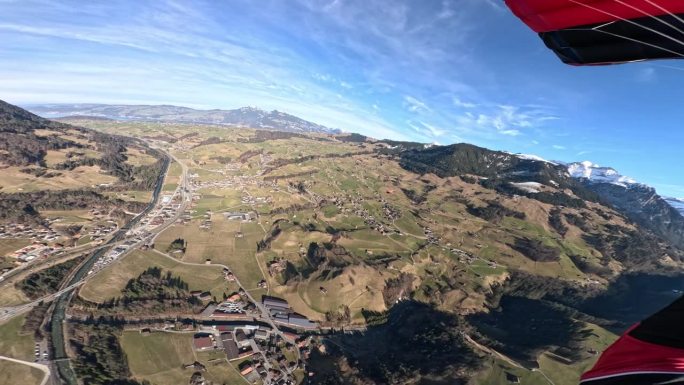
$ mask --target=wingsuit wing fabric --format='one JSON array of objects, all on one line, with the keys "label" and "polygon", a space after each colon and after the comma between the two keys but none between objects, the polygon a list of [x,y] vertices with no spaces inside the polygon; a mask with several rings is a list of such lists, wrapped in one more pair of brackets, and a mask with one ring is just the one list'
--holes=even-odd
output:
[{"label": "wingsuit wing fabric", "polygon": [[625,385],[684,384],[684,296],[669,306],[631,328],[613,344],[605,350],[593,368],[582,376],[581,385]]},{"label": "wingsuit wing fabric", "polygon": [[612,64],[643,60],[677,58],[684,58],[684,0],[504,0],[512,12],[540,36],[546,45],[557,54],[562,61],[568,64],[584,65]]}]

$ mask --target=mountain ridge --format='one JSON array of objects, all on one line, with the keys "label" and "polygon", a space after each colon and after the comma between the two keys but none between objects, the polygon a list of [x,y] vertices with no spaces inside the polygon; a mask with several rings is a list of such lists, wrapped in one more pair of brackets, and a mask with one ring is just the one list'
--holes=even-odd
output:
[{"label": "mountain ridge", "polygon": [[343,131],[317,124],[287,113],[276,110],[268,111],[254,107],[243,107],[229,110],[221,109],[215,109],[203,110],[180,106],[170,105],[136,105],[114,104],[49,104],[26,106],[28,110],[38,115],[50,118],[81,116],[88,116],[96,118],[106,118],[118,120],[131,120],[205,124],[246,126],[252,128],[293,132],[300,132],[338,134]]},{"label": "mountain ridge", "polygon": [[[440,177],[449,176],[476,175],[482,178],[479,183],[505,194],[524,195],[546,203],[567,206],[584,206],[589,201],[610,205],[623,215],[684,251],[684,216],[656,192],[655,188],[636,182],[633,178],[624,177],[611,167],[600,167],[588,161],[565,164],[550,162],[536,156],[513,154],[461,143],[447,146],[439,146],[426,149],[409,149],[400,154],[402,166],[408,170],[423,174],[434,173]],[[530,183],[556,187],[559,191],[548,193],[530,187]]]},{"label": "mountain ridge", "polygon": [[683,215],[684,217],[684,198],[664,197],[663,198],[664,200]]}]

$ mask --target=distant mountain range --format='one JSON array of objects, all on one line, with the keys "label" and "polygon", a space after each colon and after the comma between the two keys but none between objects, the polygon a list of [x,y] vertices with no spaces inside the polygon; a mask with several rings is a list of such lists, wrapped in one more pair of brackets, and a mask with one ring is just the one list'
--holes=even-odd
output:
[{"label": "distant mountain range", "polygon": [[[569,175],[583,183],[586,188],[596,193],[605,201],[609,203],[632,220],[668,240],[679,247],[684,249],[684,200],[663,197],[657,194],[656,190],[652,187],[638,182],[632,178],[623,175],[613,168],[600,166],[589,161],[565,164]],[[529,155],[522,155],[522,159],[529,159]]]},{"label": "distant mountain range", "polygon": [[105,118],[117,120],[157,121],[164,122],[227,125],[242,126],[259,129],[284,131],[289,132],[301,132],[339,134],[341,130],[320,125],[280,111],[267,111],[251,107],[247,107],[231,110],[214,109],[210,110],[200,110],[184,107],[169,105],[117,105],[95,104],[46,104],[42,105],[25,106],[28,110],[38,115],[48,118],[82,116],[94,118]]}]

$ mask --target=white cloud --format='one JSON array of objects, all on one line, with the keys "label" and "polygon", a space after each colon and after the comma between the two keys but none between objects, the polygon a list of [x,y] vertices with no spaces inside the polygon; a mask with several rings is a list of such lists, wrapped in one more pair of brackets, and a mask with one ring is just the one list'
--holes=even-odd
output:
[{"label": "white cloud", "polygon": [[418,99],[408,95],[404,95],[404,106],[408,111],[413,112],[430,112],[431,110],[425,103]]},{"label": "white cloud", "polygon": [[552,145],[552,148],[558,150],[565,150],[566,148],[565,146],[559,145]]},{"label": "white cloud", "polygon": [[500,130],[499,133],[503,135],[516,136],[521,135],[521,133],[519,130],[513,129],[506,129],[504,130]]},{"label": "white cloud", "polygon": [[453,97],[455,98],[452,98],[452,101],[455,106],[463,108],[468,109],[476,108],[478,105],[474,103],[464,101],[457,97]]},{"label": "white cloud", "polygon": [[549,113],[543,108],[539,106],[528,107],[524,106],[500,105],[489,106],[483,105],[478,105],[456,117],[456,122],[460,127],[467,128],[481,135],[491,134],[509,136],[519,136],[524,135],[526,130],[532,129],[544,126],[546,122],[558,119],[555,115]]}]

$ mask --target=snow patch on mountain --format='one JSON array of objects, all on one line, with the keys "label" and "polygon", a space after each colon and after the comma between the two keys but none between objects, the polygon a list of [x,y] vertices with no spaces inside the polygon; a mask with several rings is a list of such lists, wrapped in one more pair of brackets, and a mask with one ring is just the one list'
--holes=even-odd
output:
[{"label": "snow patch on mountain", "polygon": [[513,186],[523,191],[530,193],[539,193],[542,186],[542,184],[537,182],[518,182],[516,183],[511,183]]},{"label": "snow patch on mountain", "polygon": [[525,154],[520,153],[516,154],[512,154],[521,159],[527,160],[531,160],[543,162],[555,165],[559,164],[558,163],[551,161],[545,159],[539,156],[531,154]]},{"label": "snow patch on mountain", "polygon": [[572,177],[580,179],[585,179],[595,183],[608,183],[627,187],[638,183],[632,178],[622,175],[616,170],[610,167],[602,167],[589,161],[584,161],[567,164],[568,172]]}]

